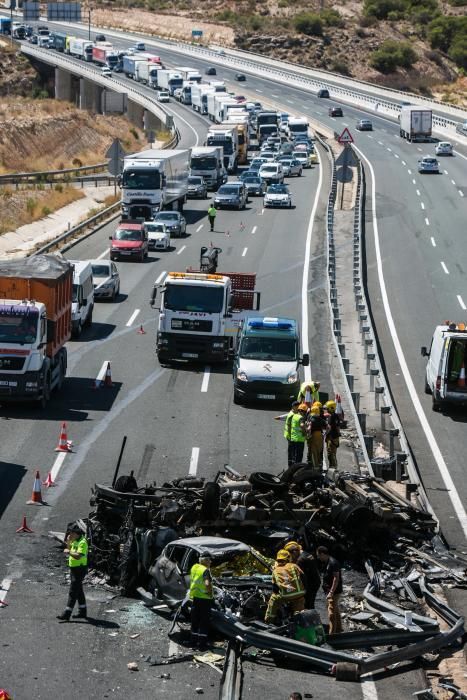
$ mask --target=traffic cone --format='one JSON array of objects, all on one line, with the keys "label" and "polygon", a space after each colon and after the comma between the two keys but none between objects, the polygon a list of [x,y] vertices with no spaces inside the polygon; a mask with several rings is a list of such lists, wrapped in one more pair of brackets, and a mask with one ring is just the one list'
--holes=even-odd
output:
[{"label": "traffic cone", "polygon": [[242,232],[245,228],[245,226],[243,222],[241,220],[240,225],[240,229]]},{"label": "traffic cone", "polygon": [[463,361],[460,371],[457,383],[457,386],[463,388],[466,386],[465,365]]},{"label": "traffic cone", "polygon": [[143,327],[143,324],[141,324],[140,327],[137,332],[139,334],[146,334],[146,332]]},{"label": "traffic cone", "polygon": [[111,367],[110,362],[108,362],[106,371],[105,376],[104,385],[108,387],[112,387],[113,385],[111,375]]},{"label": "traffic cone", "polygon": [[55,449],[56,452],[72,452],[72,441],[67,440],[67,436],[66,423],[63,421],[60,433],[58,445]]},{"label": "traffic cone", "polygon": [[46,480],[41,484],[47,488],[54,487],[56,485],[52,478],[51,472],[49,470]]},{"label": "traffic cone", "polygon": [[31,499],[27,501],[27,505],[43,505],[41,490],[41,483],[39,470],[36,471]]},{"label": "traffic cone", "polygon": [[33,533],[33,530],[28,527],[26,519],[26,516],[23,515],[22,525],[16,531],[16,533]]}]

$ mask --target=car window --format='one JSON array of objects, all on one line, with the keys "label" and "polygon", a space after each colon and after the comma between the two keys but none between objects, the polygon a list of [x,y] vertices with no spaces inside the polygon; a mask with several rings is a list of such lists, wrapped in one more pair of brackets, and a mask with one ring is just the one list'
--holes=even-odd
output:
[{"label": "car window", "polygon": [[199,559],[199,555],[197,551],[192,549],[187,549],[186,557],[183,565],[183,569],[185,572],[189,572],[194,564],[198,563]]},{"label": "car window", "polygon": [[92,265],[92,272],[94,277],[108,277],[110,273],[109,269],[109,265],[104,263],[100,264]]},{"label": "car window", "polygon": [[178,545],[174,545],[172,550],[171,550],[170,554],[167,554],[168,558],[174,563],[178,564],[181,570],[182,568],[182,564],[186,554],[186,547]]}]

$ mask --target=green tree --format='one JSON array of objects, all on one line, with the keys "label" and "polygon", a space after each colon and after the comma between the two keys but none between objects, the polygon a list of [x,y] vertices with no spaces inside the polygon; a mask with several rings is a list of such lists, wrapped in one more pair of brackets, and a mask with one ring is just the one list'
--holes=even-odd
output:
[{"label": "green tree", "polygon": [[403,16],[406,10],[407,4],[404,0],[365,0],[364,5],[364,13],[366,16],[375,17],[378,19],[386,19],[390,13],[398,13],[398,15]]},{"label": "green tree", "polygon": [[380,48],[373,52],[370,63],[374,68],[382,73],[391,73],[398,67],[410,68],[417,59],[417,55],[410,45],[406,42],[400,42],[392,40],[387,40],[381,44]]},{"label": "green tree", "polygon": [[323,33],[323,23],[319,15],[312,13],[303,13],[296,16],[294,20],[294,25],[296,30],[307,35],[312,35],[321,36]]},{"label": "green tree", "polygon": [[454,40],[449,49],[448,54],[449,56],[457,65],[467,71],[467,35],[458,35]]}]

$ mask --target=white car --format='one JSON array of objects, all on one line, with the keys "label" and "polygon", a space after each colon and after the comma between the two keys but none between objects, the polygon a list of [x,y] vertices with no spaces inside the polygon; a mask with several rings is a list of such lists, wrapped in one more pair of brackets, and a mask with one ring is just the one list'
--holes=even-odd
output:
[{"label": "white car", "polygon": [[103,66],[102,68],[101,66],[101,75],[104,77],[108,77],[108,78],[112,77],[112,73],[111,69],[107,66]]},{"label": "white car", "polygon": [[170,247],[170,233],[163,222],[148,221],[144,223],[144,227],[147,233],[148,239],[148,248],[151,250],[162,250],[167,251]]},{"label": "white car", "polygon": [[265,208],[270,207],[283,207],[292,208],[292,197],[286,184],[271,184],[268,188],[264,196],[263,203]]},{"label": "white car", "polygon": [[283,171],[282,164],[278,162],[267,162],[262,165],[259,170],[258,174],[261,179],[267,184],[279,184],[283,183],[284,179],[284,175]]},{"label": "white car", "polygon": [[449,142],[440,142],[436,145],[435,149],[435,153],[437,156],[442,155],[448,155],[452,156],[453,154],[453,147],[451,143]]},{"label": "white car", "polygon": [[165,91],[163,90],[158,93],[158,101],[162,103],[166,103],[170,102],[170,95],[168,91]]},{"label": "white car", "polygon": [[434,173],[438,174],[440,172],[439,165],[437,159],[431,156],[424,156],[418,160],[418,173]]}]

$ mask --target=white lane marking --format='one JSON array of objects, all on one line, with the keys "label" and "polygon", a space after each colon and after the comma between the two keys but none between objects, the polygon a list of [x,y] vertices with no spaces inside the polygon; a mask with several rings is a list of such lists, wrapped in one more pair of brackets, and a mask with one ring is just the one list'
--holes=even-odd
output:
[{"label": "white lane marking", "polygon": [[177,118],[187,125],[194,134],[195,136],[195,147],[198,146],[199,142],[199,135],[195,128],[185,119],[177,112],[174,112],[171,108],[165,107],[171,114],[176,122]]},{"label": "white lane marking", "polygon": [[425,209],[425,205],[422,201],[421,203],[421,209],[423,210]]},{"label": "white lane marking", "polygon": [[411,175],[412,173],[411,169],[408,169],[408,174]]},{"label": "white lane marking", "polygon": [[201,388],[201,392],[205,394],[208,390],[209,381],[210,377],[210,367],[206,366],[204,371],[202,383]]},{"label": "white lane marking", "polygon": [[[319,178],[308,226],[305,249],[302,282],[301,298],[302,308],[302,320],[301,324],[302,332],[302,354],[309,354],[309,335],[308,302],[308,288],[311,246],[311,242],[315,218],[323,180],[323,167],[320,156],[319,151],[316,151],[319,159]],[[311,381],[311,369],[309,365],[303,369],[305,381]]]},{"label": "white lane marking", "polygon": [[466,310],[467,308],[461,296],[459,295],[457,295],[457,299],[460,305],[463,310]]},{"label": "white lane marking", "polygon": [[[458,156],[462,157],[463,159],[467,160],[467,156],[466,156],[461,153],[457,151],[454,151],[455,155]],[[459,145],[457,142],[456,145]]]},{"label": "white lane marking", "polygon": [[270,95],[274,98],[278,98],[280,96],[278,95],[272,94]]},{"label": "white lane marking", "polygon": [[164,278],[167,273],[166,271],[162,271],[158,277],[155,282],[156,285],[161,283],[161,282]]},{"label": "white lane marking", "polygon": [[459,195],[462,197],[464,197],[464,195],[463,191],[459,190],[458,191]]},{"label": "white lane marking", "polygon": [[431,237],[431,243],[433,247],[436,247],[436,242],[434,238],[435,237]]},{"label": "white lane marking", "polygon": [[383,145],[383,142],[379,141],[378,142],[379,145]]},{"label": "white lane marking", "polygon": [[422,152],[422,149],[419,147],[417,147],[417,150],[421,152]]},{"label": "white lane marking", "polygon": [[361,686],[362,696],[363,700],[378,700],[377,688],[375,683],[372,679],[371,673],[361,678]]},{"label": "white lane marking", "polygon": [[398,154],[394,154],[395,158],[399,159],[399,155]]},{"label": "white lane marking", "polygon": [[401,160],[401,164],[404,166],[406,166],[406,162],[403,160]]},{"label": "white lane marking", "polygon": [[444,174],[447,175],[449,174],[447,170],[444,170]]},{"label": "white lane marking", "polygon": [[290,100],[285,100],[290,104],[294,104],[294,102]]},{"label": "white lane marking", "polygon": [[441,266],[444,272],[449,275],[450,274],[448,269],[446,265],[443,261],[440,262]]},{"label": "white lane marking", "polygon": [[255,89],[255,91],[259,93],[263,93],[263,91],[258,89]]},{"label": "white lane marking", "polygon": [[242,255],[242,257],[245,257],[248,249],[246,246],[243,250]]},{"label": "white lane marking", "polygon": [[102,252],[96,259],[101,260],[99,259],[103,259],[110,251],[110,248],[108,248]]},{"label": "white lane marking", "polygon": [[203,228],[203,224],[202,224],[196,229],[196,233],[197,233]]},{"label": "white lane marking", "polygon": [[455,485],[424,411],[406,361],[398,335],[397,330],[389,303],[383,269],[377,216],[376,211],[376,182],[374,170],[372,164],[359,148],[354,145],[355,149],[369,166],[372,180],[371,190],[372,198],[372,220],[375,239],[375,244],[378,274],[383,304],[390,332],[398,359],[414,408],[426,437],[427,441],[437,465],[445,486],[446,491],[463,531],[464,535],[467,539],[467,514]]},{"label": "white lane marking", "polygon": [[257,227],[256,225],[255,225],[252,230],[251,233],[254,234],[256,233]]},{"label": "white lane marking", "polygon": [[430,224],[429,219],[427,218],[425,218],[425,223],[428,227]]},{"label": "white lane marking", "polygon": [[374,139],[373,138],[371,135],[368,135],[366,136],[370,139]]},{"label": "white lane marking", "polygon": [[[57,456],[50,472],[52,481],[55,482],[62,466],[68,453],[66,452],[60,452]],[[107,365],[107,363],[104,364]]]},{"label": "white lane marking", "polygon": [[[5,601],[6,597],[11,585],[12,581],[11,579],[7,578],[3,579],[0,585],[0,604],[6,603]],[[67,453],[62,453],[65,454]]]},{"label": "white lane marking", "polygon": [[420,190],[417,189],[416,192],[417,195],[420,196]]},{"label": "white lane marking", "polygon": [[200,449],[199,447],[193,447],[190,459],[189,474],[189,476],[196,476],[197,472],[199,455]]},{"label": "white lane marking", "polygon": [[416,184],[416,180],[414,179],[412,179],[413,184],[415,185]]},{"label": "white lane marking", "polygon": [[451,179],[451,183],[455,186],[456,184],[454,179]]},{"label": "white lane marking", "polygon": [[343,125],[347,127],[349,127],[349,124],[345,122],[343,122]]},{"label": "white lane marking", "polygon": [[387,146],[387,151],[390,152],[392,152],[392,149],[388,147]]},{"label": "white lane marking", "polygon": [[126,324],[127,327],[131,327],[133,323],[137,317],[140,312],[140,309],[135,309],[135,310],[131,316]]},{"label": "white lane marking", "polygon": [[177,252],[176,254],[179,255],[186,249],[186,245],[183,245]]},{"label": "white lane marking", "polygon": [[260,213],[257,214],[260,215],[264,215],[264,213],[265,209],[263,207]]}]

